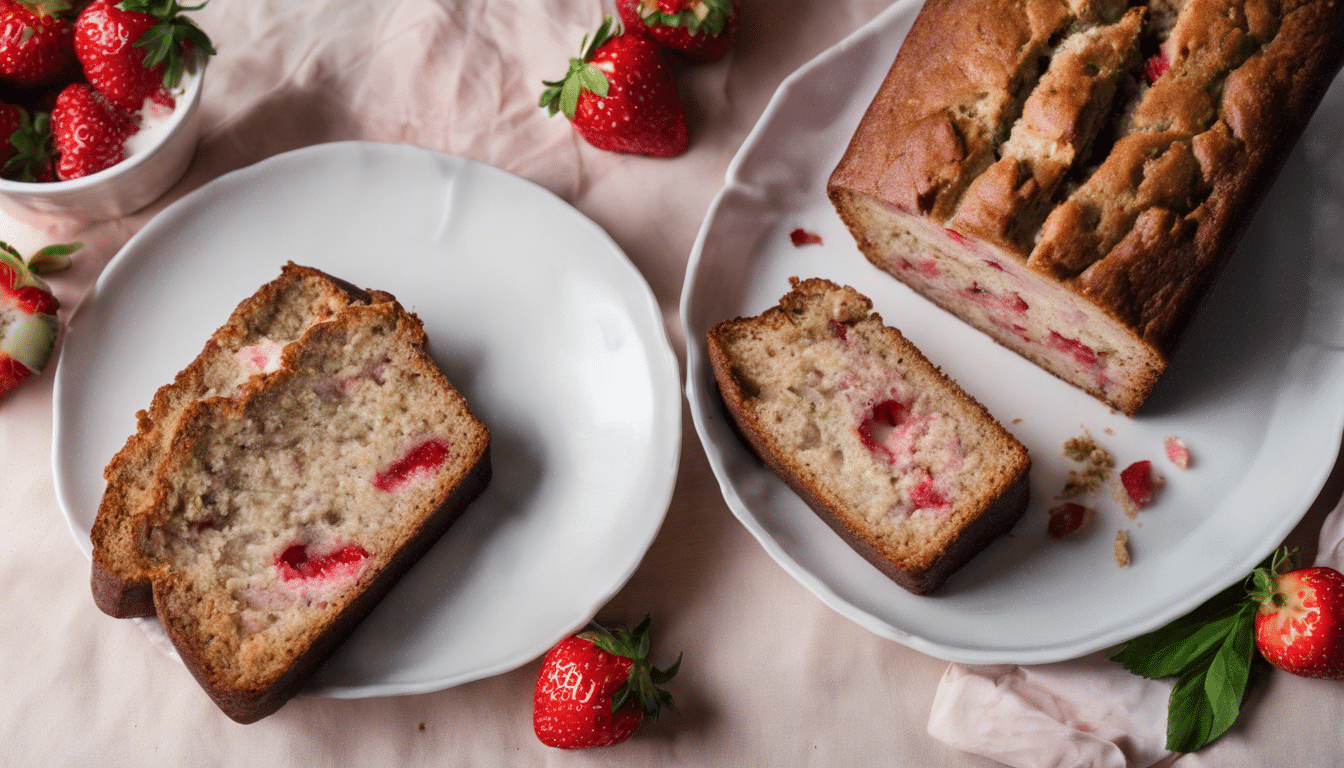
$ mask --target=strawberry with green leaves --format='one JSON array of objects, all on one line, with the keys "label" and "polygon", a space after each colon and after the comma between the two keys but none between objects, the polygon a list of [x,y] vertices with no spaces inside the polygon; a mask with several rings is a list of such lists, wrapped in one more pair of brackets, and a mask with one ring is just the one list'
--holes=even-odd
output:
[{"label": "strawberry with green leaves", "polygon": [[739,0],[617,0],[616,7],[627,30],[641,29],[664,47],[672,49],[693,62],[707,62],[718,58],[724,54],[736,39],[739,19]]},{"label": "strawberry with green leaves", "polygon": [[1344,680],[1344,575],[1330,567],[1316,566],[1282,573],[1275,567],[1257,569],[1252,576],[1254,584],[1250,591],[1251,599],[1258,603],[1255,620],[1256,644],[1262,655],[1275,667],[1300,676]]},{"label": "strawberry with green leaves", "polygon": [[57,271],[69,264],[69,255],[79,248],[78,244],[53,245],[39,250],[27,264],[16,249],[0,241],[0,397],[24,380],[41,372],[49,358],[59,327],[56,314],[60,304],[38,273]]},{"label": "strawberry with green leaves", "polygon": [[126,158],[125,140],[139,128],[136,115],[119,108],[100,92],[83,83],[74,83],[63,89],[57,98],[51,114],[51,122],[56,148],[60,152],[56,170],[59,180],[68,180],[86,176],[112,166]]},{"label": "strawberry with green leaves", "polygon": [[534,694],[534,732],[545,745],[565,749],[575,749],[613,745],[624,741],[636,732],[645,716],[656,718],[663,705],[675,710],[670,694],[659,687],[675,675],[681,662],[681,655],[665,671],[654,668],[648,659],[650,618],[646,617],[633,631],[618,627],[613,633],[600,628],[568,637],[550,650],[544,658]]},{"label": "strawberry with green leaves", "polygon": [[568,72],[561,80],[547,82],[539,104],[553,115],[562,112],[586,141],[595,147],[609,151],[671,158],[683,151],[689,139],[682,104],[672,72],[655,43],[644,36],[625,34],[607,16],[590,43],[584,38],[582,57],[571,59]]},{"label": "strawberry with green leaves", "polygon": [[64,76],[76,72],[73,42],[74,32],[71,0],[0,0],[0,77],[17,85],[28,87],[50,84]]},{"label": "strawberry with green leaves", "polygon": [[19,106],[0,103],[0,176],[13,180],[27,182],[48,182],[56,180],[53,161],[55,154],[50,124],[50,114],[42,112],[31,112]]},{"label": "strawberry with green leaves", "polygon": [[1285,671],[1304,676],[1344,679],[1344,576],[1334,569],[1318,567],[1292,571],[1292,552],[1280,550],[1265,560],[1250,576],[1236,582],[1188,614],[1163,627],[1132,639],[1112,651],[1109,657],[1134,674],[1149,678],[1177,677],[1168,709],[1167,749],[1177,752],[1194,752],[1224,733],[1238,718],[1243,697],[1257,665],[1264,667],[1262,659]]},{"label": "strawberry with green leaves", "polygon": [[94,0],[79,15],[75,23],[74,47],[76,55],[89,83],[121,109],[134,112],[141,109],[146,98],[170,108],[176,103],[169,91],[179,86],[183,73],[196,51],[212,56],[215,52],[207,34],[181,12],[196,10],[205,5],[183,6],[175,0]]}]

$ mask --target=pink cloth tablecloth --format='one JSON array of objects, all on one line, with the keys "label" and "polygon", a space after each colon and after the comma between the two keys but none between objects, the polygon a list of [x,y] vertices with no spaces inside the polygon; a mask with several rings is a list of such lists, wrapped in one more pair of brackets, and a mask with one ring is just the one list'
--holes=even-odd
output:
[{"label": "pink cloth tablecloth", "polygon": [[[657,651],[686,654],[673,688],[683,714],[662,718],[620,748],[568,754],[541,746],[531,733],[530,709],[538,662],[496,677],[431,694],[366,700],[297,699],[261,723],[241,727],[221,715],[178,664],[155,649],[135,624],[106,618],[91,604],[87,566],[56,503],[50,466],[52,376],[50,370],[0,403],[0,650],[0,764],[13,765],[624,765],[837,765],[990,766],[993,761],[961,753],[926,735],[930,704],[947,664],[876,637],[832,612],[778,568],[731,516],[686,415],[680,476],[664,527],[636,574],[599,615],[627,621],[652,611],[658,626]],[[347,138],[409,143],[480,159],[540,183],[569,201],[611,233],[653,287],[678,354],[685,352],[676,310],[687,258],[702,218],[732,156],[784,76],[883,10],[888,0],[744,2],[740,41],[726,59],[706,67],[677,67],[693,138],[688,153],[670,162],[602,153],[578,141],[566,123],[535,108],[541,80],[555,77],[610,4],[593,0],[407,0],[383,3],[348,0],[214,0],[196,16],[220,48],[205,85],[202,141],[189,174],[164,199],[132,217],[94,225],[48,220],[30,228],[3,220],[4,236],[39,244],[77,239],[87,243],[71,270],[51,280],[68,320],[117,249],[164,204],[230,170],[303,145]],[[1274,674],[1251,691],[1243,719],[1221,741],[1176,766],[1344,765],[1344,738],[1335,724],[1344,705],[1344,685]],[[1293,537],[1308,551],[1341,485],[1339,472]]]}]

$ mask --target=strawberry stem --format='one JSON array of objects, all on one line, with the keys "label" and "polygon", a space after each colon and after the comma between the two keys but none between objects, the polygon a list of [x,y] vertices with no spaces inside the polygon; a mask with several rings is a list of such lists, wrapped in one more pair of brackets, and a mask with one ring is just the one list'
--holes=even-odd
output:
[{"label": "strawberry stem", "polygon": [[119,6],[125,10],[149,14],[160,20],[158,24],[147,29],[132,45],[146,50],[143,63],[146,68],[165,63],[163,86],[168,89],[177,88],[187,65],[186,51],[199,51],[201,56],[215,55],[216,51],[209,37],[195,22],[180,14],[185,11],[195,11],[204,8],[206,1],[192,6],[183,6],[176,0],[122,0]]},{"label": "strawberry stem", "polygon": [[682,659],[682,654],[667,668],[661,670],[653,666],[648,658],[651,644],[650,633],[651,617],[647,615],[634,630],[616,628],[613,632],[600,627],[580,635],[608,653],[629,658],[633,661],[627,681],[612,696],[612,713],[616,712],[633,698],[646,716],[656,719],[664,706],[679,714],[670,694],[659,687],[673,677],[679,669]]},{"label": "strawberry stem", "polygon": [[577,106],[582,90],[587,90],[597,96],[604,97],[609,93],[609,82],[604,73],[590,62],[599,48],[612,38],[622,34],[621,26],[613,24],[612,16],[607,15],[590,42],[586,34],[580,46],[581,57],[570,59],[567,73],[558,81],[542,81],[546,87],[541,96],[538,106],[548,109],[550,117],[561,111],[568,119],[574,119]]},{"label": "strawberry stem", "polygon": [[20,107],[20,123],[9,139],[10,143],[15,149],[15,154],[7,160],[0,172],[4,177],[23,182],[36,182],[42,180],[45,171],[50,171],[55,148],[50,115],[44,112],[32,113]]}]

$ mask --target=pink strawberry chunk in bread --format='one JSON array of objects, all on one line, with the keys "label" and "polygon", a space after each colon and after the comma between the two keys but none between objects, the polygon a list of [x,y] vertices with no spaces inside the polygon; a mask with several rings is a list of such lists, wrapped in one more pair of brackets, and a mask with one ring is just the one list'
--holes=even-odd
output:
[{"label": "pink strawberry chunk in bread", "polygon": [[[96,604],[108,615],[123,618],[154,615],[149,583],[143,572],[132,539],[130,520],[152,501],[153,481],[181,413],[191,404],[206,397],[232,397],[253,377],[279,369],[283,347],[298,340],[310,327],[333,317],[351,305],[390,300],[388,293],[366,292],[318,270],[290,263],[285,265],[280,276],[267,283],[238,305],[227,321],[210,337],[201,353],[169,383],[158,390],[147,410],[136,413],[137,430],[103,471],[107,483],[91,533],[93,548],[91,586]],[[208,526],[208,518],[197,522]]]},{"label": "pink strawberry chunk in bread", "polygon": [[796,281],[792,291],[761,316],[723,321],[708,331],[709,354],[726,408],[749,445],[813,510],[863,556],[900,585],[922,595],[936,588],[953,572],[1015,523],[1026,509],[1029,460],[1026,450],[979,405],[930,363],[896,329],[885,326],[866,296],[824,280]]},{"label": "pink strawberry chunk in bread", "polygon": [[[393,301],[349,307],[286,349],[281,369],[250,384],[238,397],[201,399],[187,408],[162,463],[153,504],[134,521],[137,540],[151,582],[157,613],[184,662],[224,712],[239,722],[252,722],[280,708],[485,486],[490,476],[489,433],[425,352],[425,335],[418,320]],[[358,388],[333,384],[358,379]]]}]

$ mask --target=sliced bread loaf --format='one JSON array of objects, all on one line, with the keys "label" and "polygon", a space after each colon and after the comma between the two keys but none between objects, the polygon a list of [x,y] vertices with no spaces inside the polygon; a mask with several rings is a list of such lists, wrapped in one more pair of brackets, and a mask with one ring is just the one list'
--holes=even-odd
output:
[{"label": "sliced bread loaf", "polygon": [[349,308],[306,332],[302,343],[287,347],[280,370],[248,384],[235,398],[207,398],[188,405],[160,466],[153,504],[133,522],[137,544],[145,559],[158,615],[185,664],[220,708],[237,722],[251,722],[271,714],[292,697],[406,571],[422,556],[490,480],[489,433],[425,352],[426,338],[419,320],[392,301]]},{"label": "sliced bread loaf", "polygon": [[1026,449],[895,329],[885,326],[866,296],[822,279],[794,280],[793,290],[760,316],[723,321],[708,331],[708,349],[722,397],[742,436],[768,466],[861,555],[903,587],[920,595],[936,589],[950,574],[1015,524],[1027,507],[1029,460]]},{"label": "sliced bread loaf", "polygon": [[209,396],[232,396],[245,381],[279,367],[282,350],[313,324],[330,318],[351,305],[388,300],[388,294],[366,292],[315,269],[288,263],[280,275],[242,302],[207,342],[202,352],[170,383],[158,389],[147,411],[137,412],[137,429],[103,471],[107,484],[90,534],[93,546],[91,584],[95,603],[107,614],[121,618],[155,615],[149,584],[141,572],[128,523],[137,511],[149,504],[156,471],[182,411],[193,402]]}]

